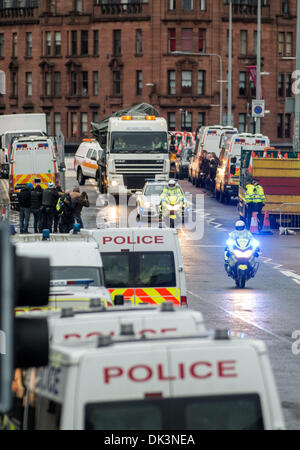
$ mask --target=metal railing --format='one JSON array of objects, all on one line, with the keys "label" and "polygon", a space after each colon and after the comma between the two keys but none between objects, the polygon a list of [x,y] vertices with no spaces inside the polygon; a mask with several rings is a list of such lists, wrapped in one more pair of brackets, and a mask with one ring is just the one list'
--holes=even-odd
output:
[{"label": "metal railing", "polygon": [[279,228],[281,233],[288,230],[293,230],[300,229],[300,203],[284,203],[280,205],[280,209]]},{"label": "metal railing", "polygon": [[[11,203],[5,202],[7,203],[0,203],[0,222],[5,220],[9,224],[14,226],[16,232],[19,232],[19,221],[20,223],[19,215],[19,211],[18,202],[9,202]],[[31,218],[28,229],[29,228],[33,228],[32,219]]]}]

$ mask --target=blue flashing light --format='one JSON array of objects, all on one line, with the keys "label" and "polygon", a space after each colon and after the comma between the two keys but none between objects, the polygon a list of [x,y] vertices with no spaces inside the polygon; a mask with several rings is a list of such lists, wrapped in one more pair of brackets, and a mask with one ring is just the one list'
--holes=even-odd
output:
[{"label": "blue flashing light", "polygon": [[22,146],[23,145],[19,144],[18,143],[17,148],[22,148]]},{"label": "blue flashing light", "polygon": [[78,279],[76,280],[69,280],[67,281],[67,285],[88,285],[94,283],[94,279]]},{"label": "blue flashing light", "polygon": [[48,229],[44,229],[42,233],[42,240],[46,240],[50,238],[50,230]]},{"label": "blue flashing light", "polygon": [[73,233],[76,234],[80,232],[80,224],[76,223],[75,225],[74,223],[73,229]]}]

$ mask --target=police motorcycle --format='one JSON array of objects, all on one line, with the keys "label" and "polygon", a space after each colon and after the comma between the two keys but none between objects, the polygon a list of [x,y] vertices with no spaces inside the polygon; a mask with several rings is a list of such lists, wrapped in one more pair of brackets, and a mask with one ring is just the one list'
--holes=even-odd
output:
[{"label": "police motorcycle", "polygon": [[[158,209],[159,211],[159,223],[162,227],[162,221],[171,228],[175,228],[179,224],[184,224],[185,220],[185,202],[182,194],[177,191],[173,192],[175,193],[170,192],[164,197],[162,198]],[[177,184],[173,180],[168,184],[170,185]]]},{"label": "police motorcycle", "polygon": [[[247,281],[256,275],[259,265],[257,259],[261,254],[259,247],[259,243],[246,229],[245,233],[231,233],[226,243],[225,254],[225,270],[230,278],[234,278],[237,288],[244,288]],[[245,225],[243,221],[238,221],[237,224],[240,222]]]}]

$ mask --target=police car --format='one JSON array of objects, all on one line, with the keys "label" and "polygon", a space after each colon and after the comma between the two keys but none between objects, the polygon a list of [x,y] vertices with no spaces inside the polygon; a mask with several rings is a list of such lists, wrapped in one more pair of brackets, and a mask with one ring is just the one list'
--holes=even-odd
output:
[{"label": "police car", "polygon": [[176,306],[187,306],[186,282],[182,255],[179,242],[177,230],[173,229],[145,228],[110,228],[108,229],[82,229],[80,234],[92,236],[97,242],[103,263],[105,285],[114,299],[115,295],[123,295],[125,300],[129,300],[134,304],[144,303],[157,304],[167,301],[171,302]]},{"label": "police car", "polygon": [[[136,194],[137,200],[137,219],[142,220],[145,218],[158,218],[159,215],[158,210],[159,205],[161,200],[160,196],[165,188],[168,186],[168,182],[164,181],[158,181],[150,180],[145,183],[142,191]],[[184,193],[180,185],[178,183],[177,187],[181,190],[183,199],[184,197]],[[188,211],[188,203],[185,199],[186,214]]]},{"label": "police car", "polygon": [[91,236],[85,236],[78,234],[55,234],[51,235],[45,241],[41,234],[18,235],[11,238],[16,247],[16,253],[21,256],[42,257],[47,257],[50,259],[51,277],[50,285],[49,304],[45,307],[16,308],[16,313],[30,310],[43,309],[52,309],[66,307],[81,307],[88,306],[93,299],[99,299],[107,306],[113,305],[109,291],[104,286],[103,266],[102,261],[97,244]]},{"label": "police car", "polygon": [[[227,331],[218,330],[214,335],[149,336],[137,334],[128,326],[122,328],[119,337],[100,336],[96,342],[52,345],[49,366],[38,369],[29,369],[23,377],[26,387],[22,392],[21,423],[25,429],[104,430],[192,430],[272,430],[285,428],[280,402],[265,344],[260,340],[229,338]],[[13,411],[8,419],[13,422]]]}]

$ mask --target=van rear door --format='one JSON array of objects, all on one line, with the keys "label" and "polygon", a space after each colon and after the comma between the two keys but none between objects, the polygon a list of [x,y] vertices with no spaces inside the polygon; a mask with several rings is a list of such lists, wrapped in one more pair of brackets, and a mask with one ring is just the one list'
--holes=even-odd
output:
[{"label": "van rear door", "polygon": [[28,183],[32,181],[32,174],[34,171],[34,153],[29,146],[25,143],[19,143],[14,146],[14,152],[12,156],[11,171],[11,175],[13,178],[14,193],[15,192],[20,189]]},{"label": "van rear door", "polygon": [[34,160],[35,164],[34,171],[34,175],[32,183],[36,182],[40,182],[43,189],[47,188],[48,183],[51,182],[55,185],[56,162],[54,150],[50,141],[32,142],[32,149],[34,153]]}]

